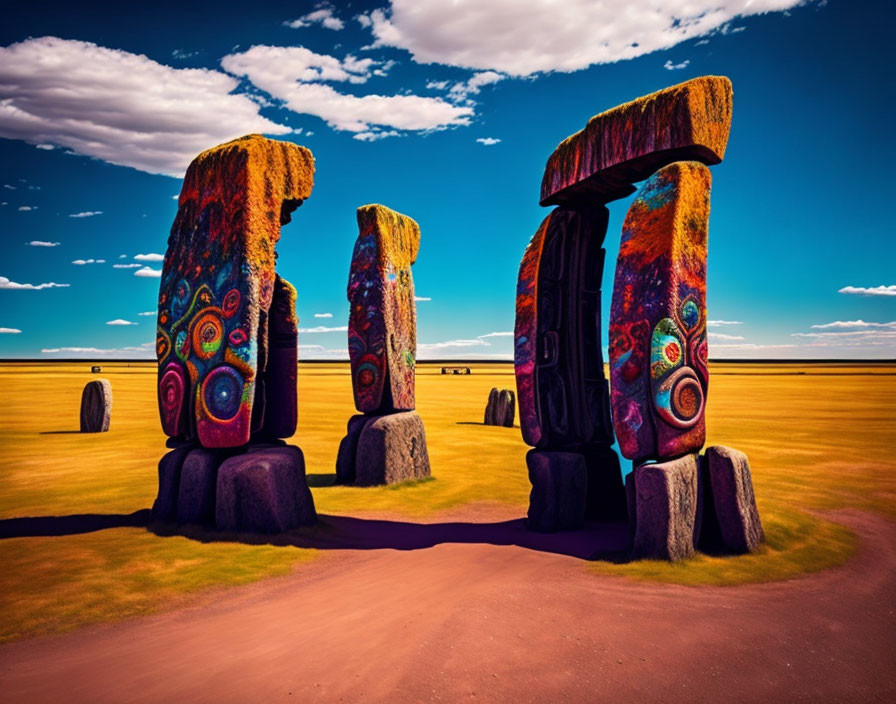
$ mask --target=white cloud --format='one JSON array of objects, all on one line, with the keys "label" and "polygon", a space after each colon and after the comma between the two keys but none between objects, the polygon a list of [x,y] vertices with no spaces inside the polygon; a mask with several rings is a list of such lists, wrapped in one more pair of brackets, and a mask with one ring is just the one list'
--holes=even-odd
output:
[{"label": "white cloud", "polygon": [[333,15],[333,7],[325,3],[318,5],[318,9],[295,20],[284,22],[284,25],[293,28],[302,28],[307,27],[314,23],[318,23],[325,28],[336,31],[344,29],[344,22]]},{"label": "white cloud", "polygon": [[246,77],[258,88],[283,101],[285,107],[297,113],[313,115],[323,119],[333,129],[358,133],[379,133],[391,128],[397,130],[429,130],[469,124],[474,111],[469,107],[457,106],[438,98],[404,95],[385,96],[374,94],[360,96],[342,93],[318,81],[336,81],[361,84],[366,82],[377,63],[370,59],[357,59],[349,55],[343,61],[331,56],[317,54],[302,47],[281,47],[259,45],[241,53],[228,55],[220,61],[223,68],[234,75]]},{"label": "white cloud", "polygon": [[147,266],[145,266],[135,271],[134,275],[138,277],[149,278],[160,278],[162,271],[160,270],[153,269]]},{"label": "white cloud", "polygon": [[174,49],[171,53],[172,58],[179,60],[184,60],[190,58],[199,54],[199,51],[190,51],[178,49]]},{"label": "white cloud", "polygon": [[848,294],[868,296],[896,296],[896,285],[882,285],[867,288],[865,287],[846,286],[838,290],[839,293]]},{"label": "white cloud", "polygon": [[499,337],[512,337],[515,333],[512,331],[500,331],[498,332],[492,332],[482,335],[476,336],[480,339]]},{"label": "white cloud", "polygon": [[[259,116],[259,105],[246,95],[233,93],[240,81],[221,72],[207,69],[174,69],[143,56],[80,41],[41,36],[0,48],[0,137],[23,140],[35,144],[53,143],[80,154],[147,172],[181,176],[192,157],[208,147],[249,133],[288,134],[291,129]],[[197,116],[215,116],[211,119],[201,119]]]},{"label": "white cloud", "polygon": [[670,60],[667,60],[664,64],[664,68],[667,70],[681,70],[686,68],[689,64],[691,60],[685,60],[682,62],[675,64]]},{"label": "white cloud", "polygon": [[5,183],[3,187],[8,190],[16,190],[16,187]]},{"label": "white cloud", "polygon": [[81,259],[73,260],[72,264],[80,266],[92,264],[101,264],[105,263],[105,259],[96,259],[90,258],[92,259]]},{"label": "white cloud", "polygon": [[75,358],[93,358],[97,357],[116,358],[155,359],[155,342],[150,342],[137,346],[128,346],[120,348],[73,347],[45,348],[41,350],[41,354],[63,356]]},{"label": "white cloud", "polygon": [[475,142],[482,144],[486,146],[491,146],[497,144],[501,142],[501,138],[493,138],[490,137],[486,138],[477,138]]},{"label": "white cloud", "polygon": [[124,264],[120,263],[112,264],[112,268],[117,269],[125,269],[142,268],[143,265],[136,263],[128,263]]},{"label": "white cloud", "polygon": [[[17,211],[26,212],[36,210],[39,208],[36,206],[19,206]],[[2,104],[0,104],[0,112],[2,112],[2,108],[3,108]]]},{"label": "white cloud", "polygon": [[315,313],[314,316],[316,318],[331,318],[333,317],[332,313],[331,313],[325,312],[327,313]]},{"label": "white cloud", "polygon": [[69,218],[84,218],[96,216],[102,214],[102,211],[83,211],[77,213],[69,214]]},{"label": "white cloud", "polygon": [[164,261],[164,255],[157,253],[149,253],[147,254],[138,254],[133,257],[136,261],[151,262],[160,262]]},{"label": "white cloud", "polygon": [[426,88],[433,90],[446,90],[449,85],[449,81],[445,80],[441,81],[430,81],[426,83]]},{"label": "white cloud", "polygon": [[36,285],[27,283],[23,284],[11,281],[8,277],[0,276],[0,290],[40,290],[49,288],[64,287],[69,287],[69,284],[61,284],[52,282],[39,284]]},{"label": "white cloud", "polygon": [[503,74],[492,71],[476,72],[468,81],[455,83],[448,91],[449,98],[457,102],[464,101],[472,94],[478,94],[483,86],[496,83],[506,78]]},{"label": "white cloud", "polygon": [[716,327],[738,325],[744,324],[740,321],[714,320],[709,320],[706,324],[710,327]]},{"label": "white cloud", "polygon": [[432,298],[430,297],[415,296],[414,299],[417,302],[427,302],[432,300]]},{"label": "white cloud", "polygon": [[867,330],[832,332],[802,333],[792,333],[793,337],[823,340],[830,342],[845,341],[891,339],[896,341],[896,329],[871,329]]},{"label": "white cloud", "polygon": [[346,332],[348,328],[345,326],[317,326],[310,328],[299,328],[297,333],[306,334],[326,333],[335,332]]},{"label": "white cloud", "polygon": [[111,326],[133,326],[139,323],[129,321],[124,319],[115,319],[106,322],[106,325]]},{"label": "white cloud", "polygon": [[401,136],[401,133],[395,130],[384,130],[380,131],[366,131],[353,134],[353,139],[370,142],[390,137]]},{"label": "white cloud", "polygon": [[621,8],[619,3],[588,0],[535,0],[522,4],[515,0],[456,0],[450,3],[439,0],[391,0],[391,11],[375,10],[367,17],[375,39],[374,46],[388,46],[407,49],[417,63],[436,63],[481,70],[492,70],[515,76],[554,71],[571,72],[593,65],[634,58],[718,31],[734,18],[782,10],[801,4],[804,0],[673,0],[665,3],[654,0],[630,0]]},{"label": "white cloud", "polygon": [[737,336],[713,332],[709,332],[708,337],[710,341],[714,340],[729,341],[741,341],[745,339],[743,336]]},{"label": "white cloud", "polygon": [[697,41],[694,46],[700,46],[709,44],[709,40],[707,39],[702,39],[698,41]]},{"label": "white cloud", "polygon": [[354,18],[363,28],[367,28],[371,26],[372,22],[369,16],[364,14],[359,15]]},{"label": "white cloud", "polygon": [[126,254],[122,254],[117,258],[122,259],[126,259],[127,257],[127,255]]},{"label": "white cloud", "polygon": [[52,242],[46,241],[34,240],[26,243],[27,246],[38,247],[55,247],[60,245],[60,242]]},{"label": "white cloud", "polygon": [[144,312],[138,313],[139,316],[153,316],[153,317],[157,316],[157,311],[148,311]]},{"label": "white cloud", "polygon": [[22,330],[14,328],[0,327],[0,334],[21,334]]},{"label": "white cloud", "polygon": [[477,338],[475,339],[460,339],[431,343],[418,343],[418,351],[427,351],[442,350],[448,348],[461,348],[484,347],[490,345],[482,339]]},{"label": "white cloud", "polygon": [[854,321],[836,321],[829,323],[811,326],[812,329],[849,328],[877,328],[896,329],[896,321],[884,323],[868,322],[860,320]]}]

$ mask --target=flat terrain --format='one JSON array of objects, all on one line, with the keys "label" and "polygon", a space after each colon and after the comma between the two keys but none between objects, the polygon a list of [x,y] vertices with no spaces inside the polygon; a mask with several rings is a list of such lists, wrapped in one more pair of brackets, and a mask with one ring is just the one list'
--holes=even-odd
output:
[{"label": "flat terrain", "polygon": [[618,562],[619,528],[595,525],[578,534],[535,536],[523,528],[528,489],[520,430],[481,426],[482,412],[491,386],[514,388],[511,365],[476,365],[470,377],[444,377],[428,364],[418,374],[418,409],[426,425],[434,480],[401,487],[362,489],[330,486],[337,445],[352,410],[350,380],[345,365],[300,365],[301,428],[291,442],[303,448],[321,524],[268,542],[204,531],[165,538],[143,527],[156,489],[155,465],[164,449],[155,409],[153,365],[103,365],[115,396],[110,433],[89,436],[76,433],[80,390],[91,377],[88,364],[0,365],[5,395],[0,422],[0,638],[9,642],[0,649],[0,701],[235,701],[283,699],[453,701],[462,697],[507,701],[625,699],[766,701],[786,691],[792,701],[890,701],[896,693],[896,552],[896,458],[891,454],[896,428],[892,413],[896,368],[885,365],[713,365],[708,417],[709,444],[726,444],[748,452],[768,543],[759,555],[727,558],[699,556],[681,565]]}]

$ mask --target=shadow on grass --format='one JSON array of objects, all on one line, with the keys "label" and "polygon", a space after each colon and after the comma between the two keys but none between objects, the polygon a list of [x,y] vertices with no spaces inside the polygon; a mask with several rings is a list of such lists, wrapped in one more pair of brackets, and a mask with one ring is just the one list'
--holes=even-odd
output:
[{"label": "shadow on grass", "polygon": [[197,525],[182,526],[152,523],[150,509],[143,509],[130,514],[86,514],[63,516],[29,517],[0,520],[0,539],[9,538],[73,535],[120,527],[147,527],[149,531],[161,537],[179,536],[205,543],[236,542],[245,544],[285,546],[323,550],[420,550],[443,544],[489,544],[499,546],[516,546],[532,550],[564,555],[591,561],[627,562],[631,539],[625,523],[589,523],[581,530],[545,534],[527,530],[524,518],[487,523],[452,522],[421,523],[320,514],[315,525],[273,535],[225,532]]},{"label": "shadow on grass", "polygon": [[82,514],[62,516],[25,517],[0,520],[0,539],[22,537],[61,536],[88,533],[110,528],[127,527],[145,527],[150,523],[151,513],[149,509],[142,509],[130,514]]},{"label": "shadow on grass", "polygon": [[81,434],[81,430],[55,430],[53,431],[40,431],[39,434],[41,435],[64,434]]},{"label": "shadow on grass", "polygon": [[307,483],[309,487],[314,488],[328,487],[336,485],[336,473],[316,473],[314,474],[306,474]]},{"label": "shadow on grass", "polygon": [[517,428],[521,427],[517,424],[510,426],[504,426],[491,424],[487,424],[483,422],[471,421],[459,421],[455,423],[458,425],[469,425],[489,427]]}]

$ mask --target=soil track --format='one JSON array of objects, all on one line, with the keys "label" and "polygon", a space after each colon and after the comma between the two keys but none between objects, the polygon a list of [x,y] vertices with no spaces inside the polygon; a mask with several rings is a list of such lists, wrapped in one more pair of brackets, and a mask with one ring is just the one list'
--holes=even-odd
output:
[{"label": "soil track", "polygon": [[455,511],[449,517],[458,521],[493,522],[490,529],[462,523],[419,526],[409,539],[404,523],[382,521],[360,526],[332,516],[309,542],[333,551],[291,576],[223,592],[212,604],[12,644],[0,648],[0,700],[8,702],[100,702],[443,701],[561,702],[680,701],[768,702],[773,701],[860,702],[896,700],[896,524],[874,515],[851,511],[832,515],[858,532],[861,542],[857,556],[842,568],[788,582],[727,588],[695,588],[641,583],[587,574],[580,556],[589,534],[532,539],[506,510],[479,506]]}]

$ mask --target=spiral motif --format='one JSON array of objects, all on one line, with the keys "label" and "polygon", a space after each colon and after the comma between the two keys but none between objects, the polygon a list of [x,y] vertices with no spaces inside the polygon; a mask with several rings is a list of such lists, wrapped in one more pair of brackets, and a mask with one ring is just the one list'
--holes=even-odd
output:
[{"label": "spiral motif", "polygon": [[369,354],[363,356],[359,362],[356,373],[356,378],[360,388],[365,388],[375,385],[380,375],[379,360],[375,355]]},{"label": "spiral motif", "polygon": [[239,308],[241,298],[240,293],[237,289],[231,289],[224,297],[222,305],[222,310],[225,318],[230,318],[236,313]]},{"label": "spiral motif", "polygon": [[236,416],[241,407],[244,381],[236,369],[227,365],[217,367],[210,372],[202,383],[201,397],[205,411],[216,421],[228,421]]},{"label": "spiral motif", "polygon": [[199,316],[193,325],[192,334],[192,350],[201,359],[210,359],[220,348],[224,335],[223,323],[215,313],[208,312]]},{"label": "spiral motif", "polygon": [[158,391],[163,427],[166,434],[173,437],[179,435],[186,386],[184,374],[177,364],[169,364],[158,383]]},{"label": "spiral motif", "polygon": [[673,427],[683,430],[687,430],[698,422],[702,414],[705,402],[705,397],[703,389],[698,378],[692,369],[687,366],[676,370],[665,379],[654,394],[654,401],[657,412],[662,419]]}]

